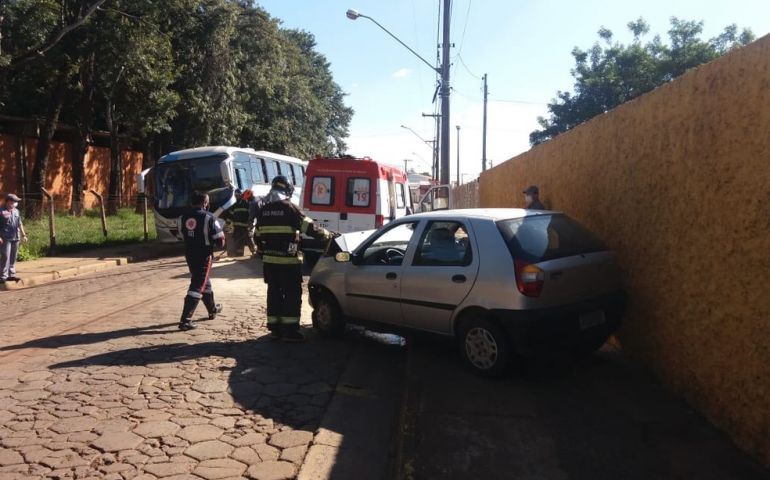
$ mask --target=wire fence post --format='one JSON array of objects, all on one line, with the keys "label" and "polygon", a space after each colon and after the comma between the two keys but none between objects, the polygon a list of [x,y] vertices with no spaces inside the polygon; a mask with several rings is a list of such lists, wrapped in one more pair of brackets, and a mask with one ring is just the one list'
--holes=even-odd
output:
[{"label": "wire fence post", "polygon": [[49,253],[54,253],[56,249],[56,241],[55,218],[55,206],[53,198],[51,194],[45,189],[41,189],[42,193],[49,202]]},{"label": "wire fence post", "polygon": [[106,219],[106,215],[104,201],[103,196],[94,190],[92,189],[88,191],[93,194],[99,201],[101,217],[102,230],[105,238],[107,238],[108,234]]},{"label": "wire fence post", "polygon": [[144,241],[146,242],[149,241],[148,220],[147,216],[148,218],[147,198],[145,194],[141,194],[142,204],[143,226]]}]

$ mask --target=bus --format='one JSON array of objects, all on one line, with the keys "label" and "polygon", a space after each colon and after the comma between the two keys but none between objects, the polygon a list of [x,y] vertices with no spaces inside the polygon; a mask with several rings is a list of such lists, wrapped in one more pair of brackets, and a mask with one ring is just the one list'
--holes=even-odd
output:
[{"label": "bus", "polygon": [[304,181],[307,162],[296,158],[270,152],[229,146],[211,146],[175,151],[160,158],[156,166],[141,172],[138,179],[139,193],[146,193],[152,199],[157,236],[160,242],[178,242],[178,219],[190,205],[191,194],[195,191],[207,192],[210,198],[210,209],[216,218],[236,203],[235,191],[251,189],[256,198],[266,195],[275,176],[284,175],[297,186],[292,201],[298,205]]}]

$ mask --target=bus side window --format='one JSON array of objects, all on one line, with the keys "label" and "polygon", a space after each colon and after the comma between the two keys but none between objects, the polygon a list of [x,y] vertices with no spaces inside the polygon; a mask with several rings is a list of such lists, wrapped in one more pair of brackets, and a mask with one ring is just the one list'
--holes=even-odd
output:
[{"label": "bus side window", "polygon": [[236,176],[237,185],[239,190],[243,191],[251,187],[251,180],[248,172],[246,168],[239,166],[237,166],[235,170]]},{"label": "bus side window", "polygon": [[280,175],[280,171],[279,171],[277,162],[269,159],[265,159],[264,162],[265,162],[267,177],[267,181],[271,183],[275,176]]},{"label": "bus side window", "polygon": [[262,160],[254,156],[250,156],[249,162],[250,164],[253,182],[256,184],[263,184],[267,183],[265,179],[264,170]]},{"label": "bus side window", "polygon": [[291,165],[285,162],[279,162],[279,166],[280,168],[281,174],[287,177],[292,183],[292,184],[296,185],[296,182],[294,178],[292,168],[291,170]]},{"label": "bus side window", "polygon": [[300,165],[292,164],[291,163],[291,167],[294,179],[294,183],[297,187],[301,188],[304,183],[304,174],[303,169]]}]

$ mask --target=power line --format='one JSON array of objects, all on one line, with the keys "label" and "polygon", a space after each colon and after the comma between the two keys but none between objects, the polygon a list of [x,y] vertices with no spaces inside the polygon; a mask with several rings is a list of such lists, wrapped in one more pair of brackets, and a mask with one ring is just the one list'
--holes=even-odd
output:
[{"label": "power line", "polygon": [[[506,103],[522,104],[533,105],[537,105],[542,106],[549,105],[548,103],[531,101],[523,100],[509,99],[495,98],[490,93],[490,100],[492,101]],[[459,95],[469,100],[476,101],[481,101],[482,99],[474,96],[462,91],[458,90],[454,87],[452,87],[452,90]]]},{"label": "power line", "polygon": [[465,21],[462,36],[461,35],[460,47],[459,45],[457,56],[459,56],[462,51],[463,46],[470,13],[472,4],[472,0],[468,0],[468,9],[467,9]]},{"label": "power line", "polygon": [[478,80],[482,80],[483,79],[479,76],[473,73],[470,69],[465,63],[460,53],[458,52],[454,58],[458,59],[467,72],[467,73],[473,77]]}]

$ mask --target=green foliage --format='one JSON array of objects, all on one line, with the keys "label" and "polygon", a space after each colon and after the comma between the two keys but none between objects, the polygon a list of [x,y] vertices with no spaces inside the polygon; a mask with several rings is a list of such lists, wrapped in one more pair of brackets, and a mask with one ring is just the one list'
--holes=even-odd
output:
[{"label": "green foliage", "polygon": [[[76,217],[63,213],[56,214],[55,220],[57,239],[57,253],[64,253],[90,249],[95,247],[119,245],[138,242],[143,240],[143,218],[141,214],[135,213],[133,209],[126,208],[119,210],[117,215],[109,217],[107,221],[108,237],[104,237],[101,226],[100,213],[98,209],[86,211],[84,217]],[[48,221],[47,217],[40,220],[25,222],[25,228],[29,237],[29,242],[20,244],[18,260],[30,260],[48,255],[49,246],[49,234]],[[148,226],[150,239],[155,239],[156,234],[152,215],[148,215]]]},{"label": "green foliage", "polygon": [[537,118],[541,128],[529,134],[532,146],[544,142],[590,119],[661,85],[680,75],[689,69],[712,60],[735,48],[751,42],[755,37],[749,29],[739,33],[736,25],[730,25],[717,37],[707,40],[702,39],[703,22],[685,21],[672,16],[668,33],[669,44],[664,44],[658,35],[643,44],[643,39],[649,32],[649,25],[641,18],[631,22],[627,26],[635,38],[627,45],[614,41],[612,32],[603,27],[597,32],[601,40],[587,50],[576,48],[571,51],[576,63],[571,73],[575,79],[574,93],[559,91],[556,98],[548,105],[549,118]]},{"label": "green foliage", "polygon": [[62,27],[82,18],[93,0],[0,0],[0,40],[0,105],[0,113],[29,117],[45,117],[56,77],[63,73],[67,81],[67,96],[60,119],[74,125],[84,117],[80,97],[85,88],[80,74],[83,63],[94,59],[93,128],[108,131],[107,107],[111,105],[112,119],[118,132],[139,139],[159,138],[167,150],[217,144],[245,145],[309,158],[317,154],[343,153],[352,110],[344,105],[344,93],[334,81],[327,60],[316,49],[312,34],[281,28],[279,21],[249,0],[110,0],[44,55],[19,64],[11,60],[48,41]]}]

